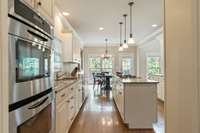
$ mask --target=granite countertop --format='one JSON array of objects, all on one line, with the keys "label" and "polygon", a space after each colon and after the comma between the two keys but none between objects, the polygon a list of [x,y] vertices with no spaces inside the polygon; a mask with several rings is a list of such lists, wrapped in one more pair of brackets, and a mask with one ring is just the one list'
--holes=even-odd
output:
[{"label": "granite countertop", "polygon": [[127,78],[125,79],[121,79],[122,83],[127,84],[156,84],[160,82],[152,80],[151,80],[139,78]]},{"label": "granite countertop", "polygon": [[57,93],[66,88],[70,86],[79,81],[80,81],[80,78],[76,78],[78,79],[66,79],[55,81],[54,87],[55,93]]}]

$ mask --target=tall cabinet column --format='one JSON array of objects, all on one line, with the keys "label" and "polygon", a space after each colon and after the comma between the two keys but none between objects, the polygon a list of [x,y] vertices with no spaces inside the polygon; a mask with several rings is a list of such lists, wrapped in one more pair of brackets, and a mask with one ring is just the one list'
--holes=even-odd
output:
[{"label": "tall cabinet column", "polygon": [[199,35],[197,34],[198,26],[197,21],[198,17],[197,14],[198,0],[165,0],[165,39],[166,61],[166,97],[166,133],[199,133],[199,122],[198,110],[199,106],[198,93],[199,89],[198,66],[199,59],[198,61],[199,46],[198,41]]}]

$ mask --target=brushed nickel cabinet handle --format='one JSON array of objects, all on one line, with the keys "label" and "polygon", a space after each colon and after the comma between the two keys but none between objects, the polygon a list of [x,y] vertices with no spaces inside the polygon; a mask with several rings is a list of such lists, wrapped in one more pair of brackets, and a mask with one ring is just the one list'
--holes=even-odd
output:
[{"label": "brushed nickel cabinet handle", "polygon": [[42,6],[42,4],[39,0],[38,5],[41,6]]}]

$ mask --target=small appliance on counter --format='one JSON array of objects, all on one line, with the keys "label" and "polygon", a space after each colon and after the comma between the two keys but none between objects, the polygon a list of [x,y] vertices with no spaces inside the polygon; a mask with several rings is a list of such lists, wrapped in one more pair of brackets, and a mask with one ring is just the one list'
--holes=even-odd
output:
[{"label": "small appliance on counter", "polygon": [[9,20],[9,34],[8,32],[9,40],[9,77],[10,81],[9,86],[10,90],[9,99],[9,133],[53,133],[55,129],[54,101],[54,97],[52,83],[51,81],[52,77],[51,67],[52,47],[51,49],[52,42],[53,30],[51,25],[46,21],[38,14],[34,11],[24,4],[22,0],[9,0],[8,14]]}]

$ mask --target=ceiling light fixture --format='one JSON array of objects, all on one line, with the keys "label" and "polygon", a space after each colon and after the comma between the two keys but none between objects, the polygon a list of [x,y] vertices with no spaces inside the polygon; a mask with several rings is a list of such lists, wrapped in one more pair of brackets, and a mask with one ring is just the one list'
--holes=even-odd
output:
[{"label": "ceiling light fixture", "polygon": [[71,14],[67,12],[65,12],[61,13],[65,16],[69,16]]},{"label": "ceiling light fixture", "polygon": [[127,28],[126,25],[126,20],[127,14],[124,14],[123,16],[125,21],[124,22],[124,31],[125,29],[124,33],[125,35],[124,37],[125,37],[123,45],[123,48],[127,49],[128,47],[127,41],[126,38],[127,40],[126,35],[126,28]]},{"label": "ceiling light fixture", "polygon": [[102,53],[102,58],[105,59],[111,58],[111,55],[108,54],[108,39],[107,38],[105,39],[106,45],[105,53],[103,55]]},{"label": "ceiling light fixture", "polygon": [[120,46],[118,50],[120,51],[124,51],[123,50],[122,37],[122,24],[124,23],[120,22],[119,25],[120,23]]},{"label": "ceiling light fixture", "polygon": [[130,6],[130,37],[128,41],[129,44],[134,44],[135,42],[134,37],[133,39],[133,35],[132,28],[133,30],[132,24],[133,26],[132,21],[132,9],[134,2],[130,2],[128,5]]},{"label": "ceiling light fixture", "polygon": [[152,27],[154,27],[154,28],[158,26],[157,24],[153,24]]},{"label": "ceiling light fixture", "polygon": [[99,27],[99,30],[102,31],[105,29],[103,27]]}]

